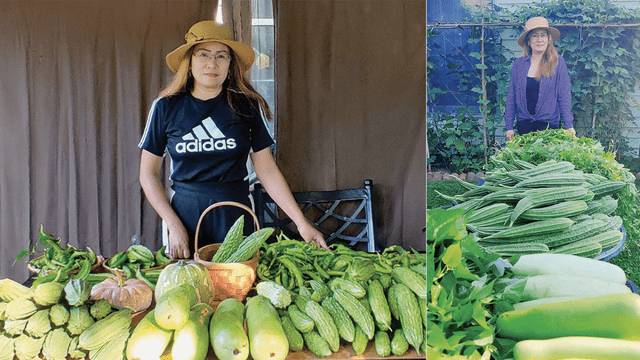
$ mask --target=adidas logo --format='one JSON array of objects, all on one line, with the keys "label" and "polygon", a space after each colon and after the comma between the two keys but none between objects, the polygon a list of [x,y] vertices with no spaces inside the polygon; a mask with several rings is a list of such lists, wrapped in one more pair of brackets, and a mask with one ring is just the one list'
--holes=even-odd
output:
[{"label": "adidas logo", "polygon": [[176,143],[176,152],[181,153],[211,152],[232,149],[236,148],[236,144],[235,139],[226,137],[220,130],[212,119],[210,117],[202,121],[202,124],[195,127],[187,134],[182,137],[183,142]]}]

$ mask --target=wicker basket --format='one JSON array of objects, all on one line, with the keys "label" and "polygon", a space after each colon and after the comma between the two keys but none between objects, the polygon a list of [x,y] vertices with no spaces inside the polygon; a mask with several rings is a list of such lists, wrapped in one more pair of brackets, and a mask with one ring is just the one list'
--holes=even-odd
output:
[{"label": "wicker basket", "polygon": [[216,203],[210,206],[203,212],[196,227],[195,240],[195,249],[194,260],[207,268],[215,289],[215,296],[214,301],[218,302],[231,297],[243,302],[247,294],[251,289],[256,279],[256,270],[259,260],[259,250],[253,258],[245,262],[229,263],[215,263],[209,262],[217,251],[221,244],[216,244],[206,245],[201,248],[198,247],[198,242],[200,226],[204,217],[209,211],[222,206],[236,206],[250,213],[254,219],[256,231],[260,229],[257,217],[253,211],[248,207],[242,204],[235,202],[228,201]]},{"label": "wicker basket", "polygon": [[[96,255],[96,262],[91,268],[90,273],[100,273],[104,272],[103,266],[104,262],[104,258],[100,255]],[[32,266],[31,264],[27,263],[27,269],[33,273],[39,273],[40,269]],[[47,275],[57,270],[44,270],[42,275]],[[71,271],[67,274],[72,275],[79,273],[79,268],[75,270]],[[42,258],[44,255],[34,259],[34,260]]]}]

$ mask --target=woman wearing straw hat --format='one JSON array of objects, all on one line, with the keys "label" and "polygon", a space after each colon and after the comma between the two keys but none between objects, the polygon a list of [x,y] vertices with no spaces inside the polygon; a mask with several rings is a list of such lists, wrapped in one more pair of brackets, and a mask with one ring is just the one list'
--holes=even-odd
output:
[{"label": "woman wearing straw hat", "polygon": [[[140,183],[150,203],[167,225],[169,232],[169,254],[176,258],[189,258],[194,252],[195,229],[201,214],[209,205],[222,201],[234,201],[250,206],[247,161],[250,156],[257,175],[267,192],[294,222],[303,239],[327,249],[323,236],[307,221],[295,201],[285,179],[275,163],[270,150],[273,141],[266,128],[264,118],[270,119],[270,111],[263,97],[255,91],[245,73],[253,64],[255,55],[251,47],[233,40],[230,28],[212,21],[202,21],[193,25],[185,36],[186,43],[167,55],[166,62],[175,76],[152,105],[139,146],[142,150],[140,170]],[[243,213],[240,208],[225,206],[207,214],[198,238],[199,246],[221,242],[231,226]],[[169,154],[171,163],[172,199],[168,197],[161,181],[162,160],[165,153]]]},{"label": "woman wearing straw hat", "polygon": [[506,141],[511,140],[514,136],[514,120],[517,120],[518,133],[522,135],[534,131],[550,128],[555,129],[559,128],[561,119],[565,129],[576,135],[573,126],[573,115],[571,109],[571,92],[568,71],[564,59],[558,55],[553,43],[560,37],[560,33],[555,27],[550,27],[548,21],[542,17],[534,17],[526,22],[523,33],[518,37],[518,43],[523,49],[523,56],[516,59],[512,68],[505,111]]}]

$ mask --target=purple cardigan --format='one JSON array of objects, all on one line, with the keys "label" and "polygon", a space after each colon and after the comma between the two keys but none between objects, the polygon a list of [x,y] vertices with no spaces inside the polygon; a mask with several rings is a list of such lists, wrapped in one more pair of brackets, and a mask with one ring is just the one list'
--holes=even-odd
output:
[{"label": "purple cardigan", "polygon": [[535,115],[531,115],[527,108],[526,91],[527,75],[531,60],[530,56],[525,56],[516,59],[511,70],[511,78],[506,102],[505,115],[504,114],[506,130],[513,130],[515,117],[518,121],[529,119],[548,122],[554,125],[559,125],[560,118],[562,118],[565,129],[573,128],[573,115],[571,111],[572,102],[570,85],[568,72],[566,64],[563,58],[559,56],[555,72],[550,78],[541,77],[538,101]]}]

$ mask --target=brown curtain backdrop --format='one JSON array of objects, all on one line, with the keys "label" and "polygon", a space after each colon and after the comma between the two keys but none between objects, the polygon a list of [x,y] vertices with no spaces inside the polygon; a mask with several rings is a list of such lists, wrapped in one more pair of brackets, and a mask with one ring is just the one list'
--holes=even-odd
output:
[{"label": "brown curtain backdrop", "polygon": [[19,251],[35,246],[39,227],[78,247],[88,246],[107,257],[128,246],[136,234],[142,243],[157,249],[159,244],[158,217],[143,196],[138,180],[140,151],[137,147],[150,105],[171,74],[165,64],[165,55],[183,42],[185,33],[195,21],[214,18],[217,0],[156,0],[152,1],[110,0],[94,1],[2,0],[0,4],[0,170],[0,278],[27,279],[28,273],[24,264],[10,266]]},{"label": "brown curtain backdrop", "polygon": [[361,186],[364,179],[373,178],[374,186],[378,236],[382,247],[397,244],[424,252],[427,243],[421,229],[425,226],[426,122],[426,2],[421,0],[274,0],[276,21],[277,117],[276,121],[277,161],[293,191],[342,189]]}]

